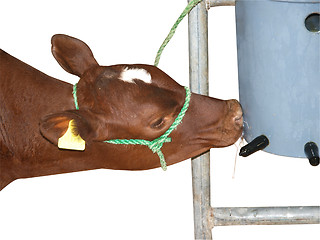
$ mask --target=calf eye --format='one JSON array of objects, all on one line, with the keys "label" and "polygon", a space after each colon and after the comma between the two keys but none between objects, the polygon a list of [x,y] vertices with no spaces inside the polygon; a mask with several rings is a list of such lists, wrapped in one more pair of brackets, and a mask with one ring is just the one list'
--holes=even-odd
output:
[{"label": "calf eye", "polygon": [[156,121],[151,124],[151,128],[153,128],[157,129],[162,127],[165,121],[163,117],[160,118],[156,120]]}]

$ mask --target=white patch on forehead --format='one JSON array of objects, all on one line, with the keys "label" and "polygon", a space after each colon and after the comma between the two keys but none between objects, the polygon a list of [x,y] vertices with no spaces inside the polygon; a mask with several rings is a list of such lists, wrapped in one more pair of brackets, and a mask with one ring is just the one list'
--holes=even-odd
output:
[{"label": "white patch on forehead", "polygon": [[151,83],[151,76],[149,72],[144,69],[140,68],[133,68],[129,69],[128,67],[124,68],[120,75],[119,79],[127,82],[134,83],[134,81],[132,80],[137,79],[143,81],[146,83]]}]

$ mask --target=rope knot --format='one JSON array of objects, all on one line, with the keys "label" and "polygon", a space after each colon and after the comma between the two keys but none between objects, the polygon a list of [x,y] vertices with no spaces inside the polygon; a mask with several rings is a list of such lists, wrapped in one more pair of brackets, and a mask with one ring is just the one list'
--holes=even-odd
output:
[{"label": "rope knot", "polygon": [[162,148],[163,144],[166,142],[171,142],[171,138],[167,137],[163,138],[164,137],[160,137],[152,141],[148,144],[148,147],[153,151],[151,152],[155,153]]},{"label": "rope knot", "polygon": [[153,153],[157,153],[158,156],[160,160],[161,168],[165,171],[167,170],[167,166],[166,163],[165,158],[161,150],[162,147],[165,142],[171,142],[172,139],[166,136],[162,136],[158,138],[150,142],[151,143],[147,145]]}]

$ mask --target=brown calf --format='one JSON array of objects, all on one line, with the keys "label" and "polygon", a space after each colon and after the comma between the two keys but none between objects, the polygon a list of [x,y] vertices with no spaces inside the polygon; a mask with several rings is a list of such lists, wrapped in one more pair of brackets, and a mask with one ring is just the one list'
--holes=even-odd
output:
[{"label": "brown calf", "polygon": [[[138,139],[153,140],[163,134],[171,126],[184,104],[186,94],[185,89],[158,68],[150,65],[127,65],[99,66],[88,46],[80,40],[64,35],[55,35],[52,39],[52,52],[59,64],[68,72],[80,77],[77,89],[79,110],[75,109],[72,85],[48,76],[4,52],[0,51],[0,190],[16,179],[102,168],[124,170],[142,170],[160,167],[159,157],[146,146],[136,145],[116,145],[103,142],[112,139]],[[162,150],[168,166],[200,154],[213,147],[223,147],[233,144],[242,134],[242,112],[239,103],[235,100],[224,101],[192,93],[189,107],[180,125],[170,135],[172,142],[163,144]],[[85,142],[85,151],[78,151],[61,149],[57,147],[59,139],[66,133],[72,119],[74,124],[74,135],[78,134]]]}]

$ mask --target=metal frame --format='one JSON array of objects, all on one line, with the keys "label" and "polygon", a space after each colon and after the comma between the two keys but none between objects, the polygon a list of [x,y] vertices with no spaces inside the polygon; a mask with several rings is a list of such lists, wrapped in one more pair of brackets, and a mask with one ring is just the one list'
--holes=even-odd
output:
[{"label": "metal frame", "polygon": [[[215,226],[242,225],[270,225],[293,224],[320,224],[320,206],[302,207],[271,207],[249,208],[212,208],[210,205],[210,156],[208,152],[192,160],[192,171],[193,193],[195,239],[212,239],[212,234],[211,230]],[[204,0],[197,5],[189,14],[189,60],[190,82],[190,87],[193,92],[208,95],[208,18],[207,11],[210,7],[219,6],[235,6],[235,0]]]}]

